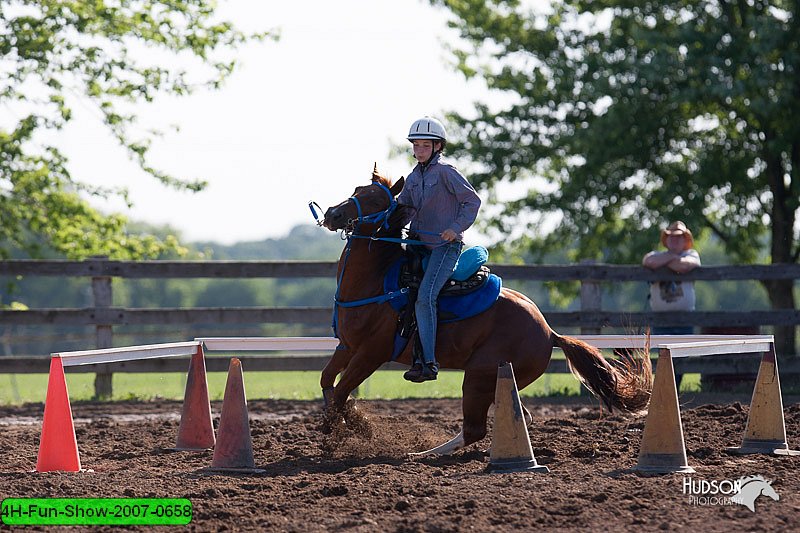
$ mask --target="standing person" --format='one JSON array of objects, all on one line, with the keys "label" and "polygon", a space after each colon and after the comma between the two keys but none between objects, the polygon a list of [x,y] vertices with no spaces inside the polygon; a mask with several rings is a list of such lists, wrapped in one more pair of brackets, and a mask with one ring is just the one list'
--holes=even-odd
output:
[{"label": "standing person", "polygon": [[438,369],[435,353],[437,322],[437,299],[440,291],[454,270],[462,248],[463,233],[474,223],[482,201],[466,179],[452,164],[441,156],[446,145],[447,135],[444,126],[435,118],[425,117],[413,122],[406,139],[411,142],[417,165],[407,177],[403,188],[397,198],[398,203],[409,206],[410,232],[415,238],[424,242],[423,251],[430,256],[419,288],[415,308],[419,337],[423,353],[423,361],[415,360],[411,369],[404,374],[405,379],[414,382],[422,382],[437,379]]},{"label": "standing person", "polygon": [[[661,232],[660,241],[667,251],[651,251],[643,257],[642,265],[652,270],[665,267],[674,272],[681,274],[689,272],[701,265],[699,253],[693,248],[693,237],[691,232],[682,221],[675,221]],[[694,311],[696,301],[694,283],[690,281],[660,281],[651,283],[649,299],[651,311]],[[689,335],[693,333],[693,326],[681,326],[677,327],[669,327],[653,328],[653,334],[680,335]]]}]

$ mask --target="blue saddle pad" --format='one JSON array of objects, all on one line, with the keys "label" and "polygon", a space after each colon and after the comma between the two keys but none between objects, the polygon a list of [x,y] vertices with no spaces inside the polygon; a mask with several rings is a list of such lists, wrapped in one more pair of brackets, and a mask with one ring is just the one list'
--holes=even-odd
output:
[{"label": "blue saddle pad", "polygon": [[474,246],[462,252],[459,257],[453,273],[449,278],[458,281],[464,281],[477,272],[480,267],[488,261],[488,252],[486,248],[482,246]]},{"label": "blue saddle pad", "polygon": [[[500,277],[491,273],[486,283],[480,288],[470,293],[463,295],[440,295],[438,299],[438,309],[439,317],[446,315],[447,319],[440,319],[440,323],[449,323],[472,317],[486,310],[494,304],[499,296],[502,285],[502,281]],[[399,278],[401,268],[407,259],[403,257],[393,264],[386,273],[384,281],[384,292],[391,293],[400,289]],[[401,296],[390,300],[392,307],[399,312],[409,303],[406,293]]]}]

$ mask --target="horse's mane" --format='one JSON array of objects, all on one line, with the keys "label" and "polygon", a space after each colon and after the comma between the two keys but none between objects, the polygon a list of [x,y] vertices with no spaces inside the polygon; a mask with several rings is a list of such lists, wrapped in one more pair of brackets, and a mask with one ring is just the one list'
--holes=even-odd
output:
[{"label": "horse's mane", "polygon": [[391,188],[393,182],[389,178],[385,176],[375,169],[373,172],[373,182],[377,182],[382,184],[388,188]]},{"label": "horse's mane", "polygon": [[[399,205],[389,218],[388,227],[379,229],[376,235],[383,236],[396,236],[401,233],[402,228],[408,220],[406,213],[408,209],[412,209],[409,206]],[[391,179],[381,173],[377,168],[377,163],[372,174],[373,183],[380,183],[391,190],[393,183]]]}]

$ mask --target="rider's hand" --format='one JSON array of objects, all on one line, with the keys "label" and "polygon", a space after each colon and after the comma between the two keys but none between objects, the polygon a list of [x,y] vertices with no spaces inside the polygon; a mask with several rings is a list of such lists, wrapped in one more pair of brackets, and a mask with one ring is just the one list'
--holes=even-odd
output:
[{"label": "rider's hand", "polygon": [[457,235],[456,232],[451,229],[445,229],[440,235],[440,236],[443,240],[447,242],[451,242],[456,239],[457,239]]}]

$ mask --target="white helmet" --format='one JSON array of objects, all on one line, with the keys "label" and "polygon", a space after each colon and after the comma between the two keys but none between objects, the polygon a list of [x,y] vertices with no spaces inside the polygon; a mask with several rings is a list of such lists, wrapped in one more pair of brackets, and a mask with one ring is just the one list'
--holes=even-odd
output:
[{"label": "white helmet", "polygon": [[445,129],[441,122],[433,118],[427,116],[415,121],[410,128],[407,138],[409,141],[418,140],[431,140],[446,141],[447,137],[447,134]]}]

